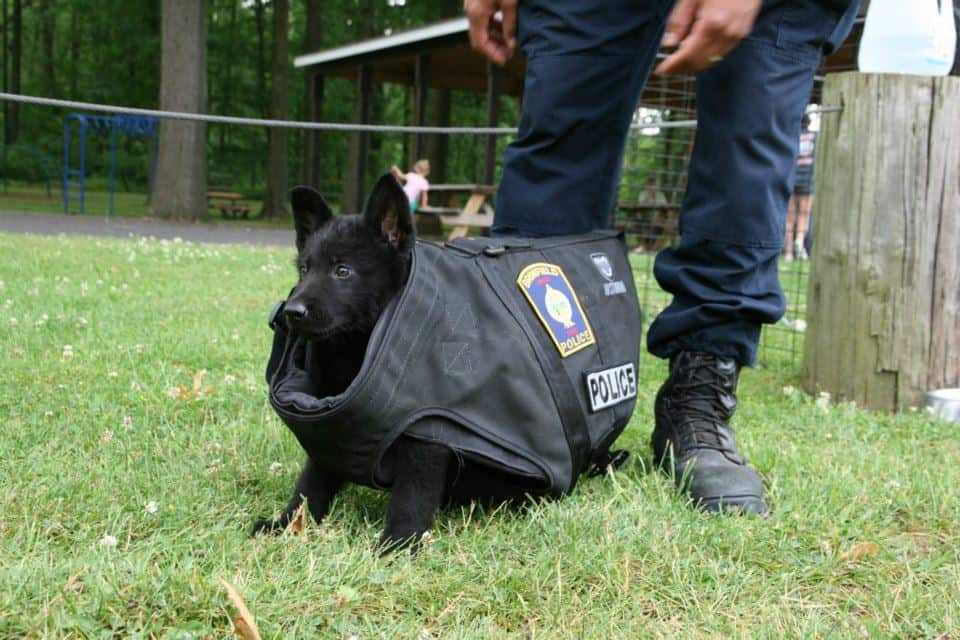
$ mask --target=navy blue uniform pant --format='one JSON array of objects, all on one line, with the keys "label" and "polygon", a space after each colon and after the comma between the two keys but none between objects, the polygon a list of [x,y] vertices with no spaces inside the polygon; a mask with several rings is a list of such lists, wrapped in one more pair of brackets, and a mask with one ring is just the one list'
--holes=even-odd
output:
[{"label": "navy blue uniform pant", "polygon": [[[796,157],[801,120],[821,57],[845,38],[855,17],[857,0],[766,0],[750,36],[723,60],[696,76],[698,124],[680,218],[681,241],[657,255],[654,273],[661,287],[674,298],[654,321],[647,335],[649,351],[664,358],[683,350],[700,350],[753,365],[761,324],[777,322],[786,308],[777,273],[777,260],[782,247],[791,171]],[[519,135],[506,151],[493,234],[540,236],[581,233],[610,225],[628,128],[655,59],[673,0],[521,0],[519,8],[518,41],[527,58],[526,83]]]}]

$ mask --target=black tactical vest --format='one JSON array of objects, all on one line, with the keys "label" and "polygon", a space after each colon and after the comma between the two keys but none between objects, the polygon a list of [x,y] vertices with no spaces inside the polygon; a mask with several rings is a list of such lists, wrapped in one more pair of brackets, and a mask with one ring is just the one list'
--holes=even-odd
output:
[{"label": "black tactical vest", "polygon": [[640,310],[622,233],[598,231],[584,235],[537,239],[463,238],[441,245],[417,240],[408,282],[380,318],[371,336],[360,372],[343,394],[321,398],[310,395],[311,381],[304,368],[305,340],[287,334],[280,323],[270,321],[276,335],[266,374],[271,404],[316,464],[353,482],[384,488],[391,484],[390,470],[382,462],[389,445],[401,434],[442,443],[464,457],[515,474],[553,496],[572,490],[580,473],[606,456],[610,446],[626,426],[635,406],[641,329]]}]

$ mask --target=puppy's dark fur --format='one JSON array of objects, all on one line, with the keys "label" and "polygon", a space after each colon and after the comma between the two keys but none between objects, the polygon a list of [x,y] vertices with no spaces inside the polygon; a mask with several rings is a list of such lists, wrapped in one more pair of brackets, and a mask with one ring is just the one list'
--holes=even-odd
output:
[{"label": "puppy's dark fur", "polygon": [[[309,187],[295,187],[291,197],[298,253],[299,282],[285,304],[285,320],[291,331],[308,339],[307,368],[320,398],[342,393],[360,370],[369,337],[383,309],[402,288],[409,273],[414,242],[413,226],[406,195],[389,173],[378,181],[362,214],[335,217],[321,195]],[[386,525],[379,544],[385,553],[417,541],[432,527],[436,511],[444,501],[460,503],[476,499],[487,501],[513,500],[525,494],[525,488],[503,475],[458,459],[446,447],[401,436],[388,453],[394,473]],[[263,519],[254,524],[252,535],[285,529],[305,498],[314,520],[321,521],[344,482],[343,478],[319,466],[308,456],[288,505],[277,519]]]}]

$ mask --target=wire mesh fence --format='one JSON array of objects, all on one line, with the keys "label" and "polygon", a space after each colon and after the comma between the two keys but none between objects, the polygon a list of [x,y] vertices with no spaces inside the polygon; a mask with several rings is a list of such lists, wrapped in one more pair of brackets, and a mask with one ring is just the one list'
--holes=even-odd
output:
[{"label": "wire mesh fence", "polygon": [[[662,127],[657,124],[691,121],[695,118],[696,102],[694,78],[652,78],[649,84],[626,146],[615,221],[625,232],[632,250],[639,296],[644,313],[645,330],[653,319],[670,301],[670,296],[659,287],[653,275],[654,254],[677,241],[679,212],[686,187],[687,172],[695,131],[693,127]],[[787,312],[778,324],[764,326],[758,353],[758,365],[795,369],[800,366],[804,344],[808,269],[809,230],[804,249],[781,257],[779,268],[781,284],[787,299]],[[824,62],[815,81],[809,109],[810,129],[818,131],[821,118],[830,117],[831,108],[821,109],[819,103],[825,73],[853,70],[862,18],[846,42]]]},{"label": "wire mesh fence", "polygon": [[[654,255],[679,239],[678,220],[687,180],[687,171],[694,140],[696,109],[695,81],[693,77],[651,78],[626,144],[615,214],[615,223],[625,231],[633,254],[637,283],[646,325],[670,302],[669,295],[660,289],[653,275]],[[208,145],[211,150],[209,176],[212,190],[228,185],[233,190],[246,179],[250,199],[262,181],[262,156],[219,162],[216,150],[225,147],[225,131],[255,131],[265,126],[324,129],[324,134],[344,151],[324,159],[326,174],[321,185],[328,196],[336,197],[343,186],[350,137],[358,129],[355,124],[280,122],[256,119],[182,114],[178,116],[209,120]],[[780,264],[781,283],[788,301],[787,312],[781,322],[764,328],[758,354],[758,365],[798,368],[804,339],[808,264],[805,259],[782,260]],[[444,155],[454,157],[456,166],[467,175],[446,176],[449,182],[466,182],[482,173],[482,151],[486,134],[496,133],[496,155],[499,159],[508,140],[507,130],[462,126],[476,123],[450,118],[458,127],[437,128]],[[411,127],[364,125],[371,138],[369,163],[385,170],[385,158],[401,159],[410,155]],[[860,27],[859,23],[850,38],[822,67],[820,73],[853,69]],[[5,149],[1,195],[8,195],[8,166],[29,167],[31,163],[14,158],[17,149]],[[25,177],[26,182],[45,182],[46,199],[54,199],[58,180],[56,168],[49,168],[38,178]],[[300,136],[294,136],[289,171],[294,182],[300,174]],[[810,106],[816,107],[824,77],[816,78]],[[820,119],[831,115],[814,110],[811,114],[811,129],[818,130]],[[140,195],[129,208],[143,212],[146,202]],[[125,191],[138,191],[139,182],[132,188],[125,183],[127,171],[119,172]],[[48,111],[52,118],[62,118],[61,110],[38,106]],[[0,202],[0,210],[7,204],[17,201],[8,197]],[[113,112],[116,108],[99,105],[103,111]],[[95,148],[94,159],[106,155]],[[122,161],[130,150],[121,147]],[[32,198],[24,207],[33,211]],[[140,161],[135,175],[143,173]],[[516,114],[516,107],[503,111]],[[46,164],[55,165],[55,158]]]}]

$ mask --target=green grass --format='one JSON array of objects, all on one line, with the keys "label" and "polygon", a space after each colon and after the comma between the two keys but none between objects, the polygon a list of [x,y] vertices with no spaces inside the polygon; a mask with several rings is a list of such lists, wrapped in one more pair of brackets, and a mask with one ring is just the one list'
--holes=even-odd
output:
[{"label": "green grass", "polygon": [[611,476],[582,482],[570,498],[517,510],[445,512],[419,557],[376,558],[370,551],[382,526],[386,497],[369,489],[351,488],[337,501],[328,520],[300,535],[251,540],[245,534],[253,520],[285,504],[302,456],[297,444],[268,407],[261,378],[270,340],[264,317],[293,279],[292,251],[168,242],[0,235],[0,611],[0,638],[228,638],[234,611],[218,581],[225,577],[244,596],[265,638],[357,638],[933,637],[960,633],[960,427],[917,413],[874,415],[847,405],[823,406],[785,387],[798,385],[791,368],[773,367],[744,371],[737,424],[740,443],[768,484],[773,512],[767,519],[704,516],[689,508],[664,475],[648,471],[652,398],[663,375],[663,365],[645,356],[639,408],[621,442],[634,452],[626,468]]}]

